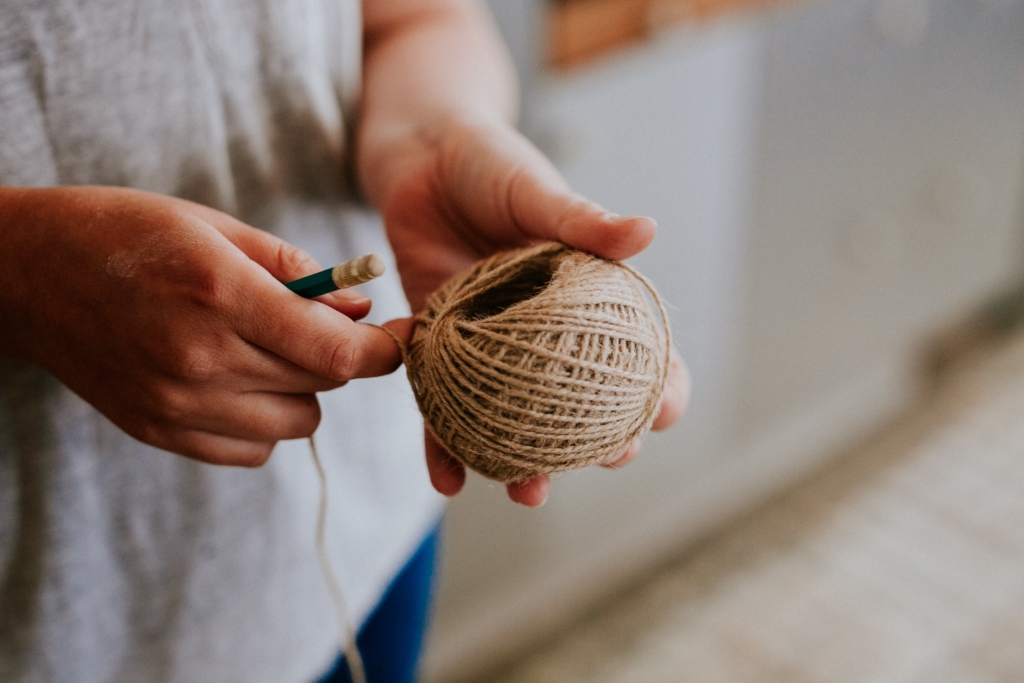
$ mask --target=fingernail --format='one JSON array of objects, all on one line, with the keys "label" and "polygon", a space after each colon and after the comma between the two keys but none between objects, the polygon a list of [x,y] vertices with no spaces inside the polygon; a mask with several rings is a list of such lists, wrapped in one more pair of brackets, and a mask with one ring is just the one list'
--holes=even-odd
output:
[{"label": "fingernail", "polygon": [[657,227],[657,223],[654,219],[647,216],[616,216],[614,219],[610,218],[609,220],[622,223],[640,220],[645,220],[650,222],[655,227]]},{"label": "fingernail", "polygon": [[638,220],[646,219],[656,226],[656,222],[651,218],[644,216],[625,216],[612,212],[605,211],[602,216],[602,219],[612,223],[627,223]]},{"label": "fingernail", "polygon": [[356,305],[364,305],[371,302],[371,299],[367,296],[360,294],[355,294],[352,296],[350,296],[349,303]]}]

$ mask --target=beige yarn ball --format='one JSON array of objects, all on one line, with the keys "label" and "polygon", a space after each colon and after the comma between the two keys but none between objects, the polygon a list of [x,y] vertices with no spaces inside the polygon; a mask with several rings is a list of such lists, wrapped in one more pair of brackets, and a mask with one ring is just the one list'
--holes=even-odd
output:
[{"label": "beige yarn ball", "polygon": [[[630,267],[553,243],[496,254],[446,282],[428,301],[426,310],[419,315],[406,355],[407,370],[416,399],[430,431],[445,448],[467,466],[503,483],[613,461],[650,427],[668,376],[670,340],[664,310],[651,284]],[[654,319],[645,292],[650,292],[661,320]]]}]

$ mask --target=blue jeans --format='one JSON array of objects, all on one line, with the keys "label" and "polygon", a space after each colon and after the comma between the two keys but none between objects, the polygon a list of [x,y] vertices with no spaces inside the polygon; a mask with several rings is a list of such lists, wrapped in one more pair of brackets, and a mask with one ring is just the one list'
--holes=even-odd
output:
[{"label": "blue jeans", "polygon": [[[413,683],[416,677],[417,666],[421,651],[432,597],[438,545],[439,530],[435,529],[427,537],[393,581],[357,635],[357,644],[364,662],[368,683]],[[317,683],[352,683],[345,659],[341,654],[329,673],[320,679]]]}]

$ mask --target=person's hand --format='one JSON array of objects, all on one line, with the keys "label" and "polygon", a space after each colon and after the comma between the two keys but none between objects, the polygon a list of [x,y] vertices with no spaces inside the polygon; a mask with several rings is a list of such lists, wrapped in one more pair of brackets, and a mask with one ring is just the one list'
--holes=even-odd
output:
[{"label": "person's hand", "polygon": [[[633,256],[646,247],[654,237],[655,223],[647,217],[619,217],[571,192],[549,161],[516,131],[505,123],[453,118],[442,118],[414,135],[398,136],[384,144],[386,164],[364,166],[363,178],[367,194],[380,210],[393,248],[402,283],[414,312],[422,309],[428,296],[446,279],[495,251],[553,239],[606,258],[621,260]],[[451,497],[463,487],[466,470],[428,434],[426,440],[427,463],[433,485],[440,492]],[[665,429],[682,415],[689,393],[689,376],[679,356],[674,353],[668,382],[653,429]],[[531,507],[545,502],[551,482],[546,475],[507,485],[510,498]],[[620,467],[635,458],[641,444],[633,444],[611,467]]]},{"label": "person's hand", "polygon": [[280,284],[320,269],[310,256],[276,238],[217,211],[190,202],[132,190],[92,187],[85,188],[3,189],[0,194],[0,310],[5,328],[0,334],[0,354],[41,365],[126,432],[148,444],[210,463],[255,466],[265,462],[277,440],[309,436],[321,419],[315,392],[336,388],[349,379],[391,373],[400,361],[395,345],[380,328],[352,322],[369,312],[370,299],[346,290],[309,302]]}]

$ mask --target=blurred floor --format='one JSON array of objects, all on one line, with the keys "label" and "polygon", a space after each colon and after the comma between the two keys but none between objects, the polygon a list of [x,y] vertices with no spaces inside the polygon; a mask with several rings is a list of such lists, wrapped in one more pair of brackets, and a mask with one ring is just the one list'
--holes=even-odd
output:
[{"label": "blurred floor", "polygon": [[1024,334],[1018,333],[1004,343],[961,360],[922,408],[880,436],[840,457],[830,468],[597,610],[560,638],[487,679],[487,683],[872,683],[1004,683],[1024,681]]}]

